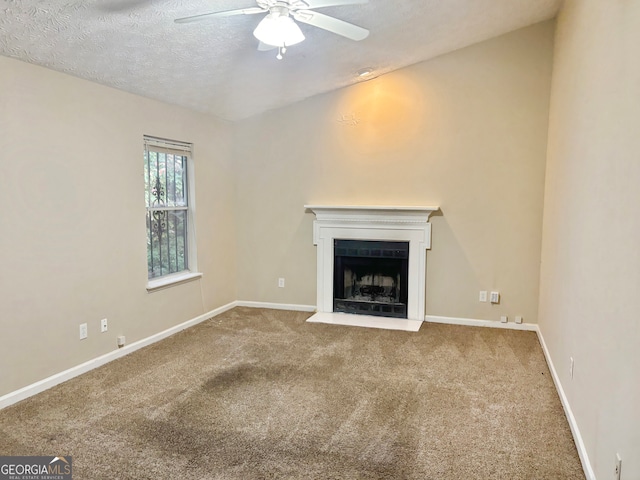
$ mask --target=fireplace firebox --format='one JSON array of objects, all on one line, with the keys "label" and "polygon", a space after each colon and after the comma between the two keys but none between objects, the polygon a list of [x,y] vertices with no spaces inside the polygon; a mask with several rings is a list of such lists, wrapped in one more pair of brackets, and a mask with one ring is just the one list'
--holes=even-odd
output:
[{"label": "fireplace firebox", "polygon": [[408,276],[409,242],[397,241],[373,241],[334,239],[334,312],[339,312],[402,318],[407,318]]}]

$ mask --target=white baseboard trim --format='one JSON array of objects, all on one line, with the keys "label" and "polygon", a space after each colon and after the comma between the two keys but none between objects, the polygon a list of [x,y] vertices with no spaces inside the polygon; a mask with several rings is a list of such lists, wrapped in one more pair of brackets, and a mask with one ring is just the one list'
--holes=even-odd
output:
[{"label": "white baseboard trim", "polygon": [[[0,410],[73,378],[156,342],[225,312],[237,306],[310,312],[314,312],[317,307],[310,305],[282,304],[274,303],[246,301],[234,301],[180,324],[98,357],[7,394],[0,397]],[[425,322],[531,331],[536,331],[553,380],[571,429],[584,472],[587,480],[596,480],[580,431],[559,379],[542,334],[537,324],[526,323],[520,324],[475,319],[437,316],[425,315]]]},{"label": "white baseboard trim", "polygon": [[537,334],[549,369],[568,421],[585,475],[588,480],[596,480],[596,477],[588,457],[587,451],[578,426],[567,398],[550,355],[543,336],[538,327]]},{"label": "white baseboard trim", "polygon": [[282,310],[312,312],[316,312],[316,305],[310,305],[286,304],[264,302],[246,301],[237,301],[236,306],[246,307],[253,308],[260,308]]},{"label": "white baseboard trim", "polygon": [[225,312],[237,306],[237,302],[234,301],[197,317],[158,333],[145,338],[103,355],[24,387],[18,390],[11,392],[0,397],[0,410],[71,379],[142,348],[157,342],[179,332]]},{"label": "white baseboard trim", "polygon": [[526,323],[518,324],[510,322],[504,323],[497,321],[463,318],[426,315],[424,320],[425,322],[472,326],[496,328],[529,331],[538,331],[538,328],[537,324]]}]

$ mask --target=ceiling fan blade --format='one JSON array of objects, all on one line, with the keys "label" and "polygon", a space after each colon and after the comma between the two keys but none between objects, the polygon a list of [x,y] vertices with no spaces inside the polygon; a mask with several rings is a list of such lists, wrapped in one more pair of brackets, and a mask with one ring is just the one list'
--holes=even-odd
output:
[{"label": "ceiling fan blade", "polygon": [[305,2],[308,6],[307,9],[312,9],[328,7],[333,6],[352,5],[369,3],[369,0],[305,0]]},{"label": "ceiling fan blade", "polygon": [[265,43],[263,42],[259,42],[258,49],[260,51],[269,51],[278,48],[277,46],[273,46]]},{"label": "ceiling fan blade", "polygon": [[232,10],[217,12],[213,12],[202,14],[181,18],[176,19],[174,23],[189,23],[204,20],[211,18],[218,17],[224,17],[238,15],[246,15],[264,13],[269,11],[260,7],[251,7],[249,8]]},{"label": "ceiling fan blade", "polygon": [[309,10],[299,10],[292,13],[295,19],[299,21],[331,32],[356,41],[362,40],[368,37],[369,30],[333,17]]}]

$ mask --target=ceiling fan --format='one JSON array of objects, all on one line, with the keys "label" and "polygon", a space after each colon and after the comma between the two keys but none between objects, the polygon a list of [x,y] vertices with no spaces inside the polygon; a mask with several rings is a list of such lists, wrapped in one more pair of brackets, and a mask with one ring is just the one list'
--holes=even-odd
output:
[{"label": "ceiling fan", "polygon": [[278,48],[277,58],[281,59],[287,47],[301,42],[306,38],[294,20],[317,27],[353,40],[358,41],[365,39],[370,34],[367,29],[339,19],[314,11],[315,9],[327,7],[360,4],[366,4],[370,0],[256,0],[257,6],[239,9],[207,13],[175,19],[175,23],[190,23],[210,19],[216,17],[225,17],[238,15],[267,14],[260,22],[252,34],[260,41],[258,50],[269,50]]}]

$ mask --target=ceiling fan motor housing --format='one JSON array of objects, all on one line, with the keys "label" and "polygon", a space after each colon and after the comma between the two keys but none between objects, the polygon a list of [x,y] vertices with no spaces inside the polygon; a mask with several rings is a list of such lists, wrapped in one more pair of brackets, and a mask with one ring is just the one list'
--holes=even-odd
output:
[{"label": "ceiling fan motor housing", "polygon": [[[254,36],[260,40],[260,46],[265,45],[283,49],[289,46],[297,44],[305,39],[304,35],[294,20],[337,34],[355,41],[362,41],[370,34],[367,29],[315,11],[316,8],[361,4],[366,4],[370,0],[255,0],[257,6],[248,8],[205,13],[176,19],[175,23],[189,23],[203,20],[213,17],[225,17],[237,15],[250,15],[267,13],[266,17],[262,19],[254,31]],[[278,59],[284,51],[281,50]]]}]

